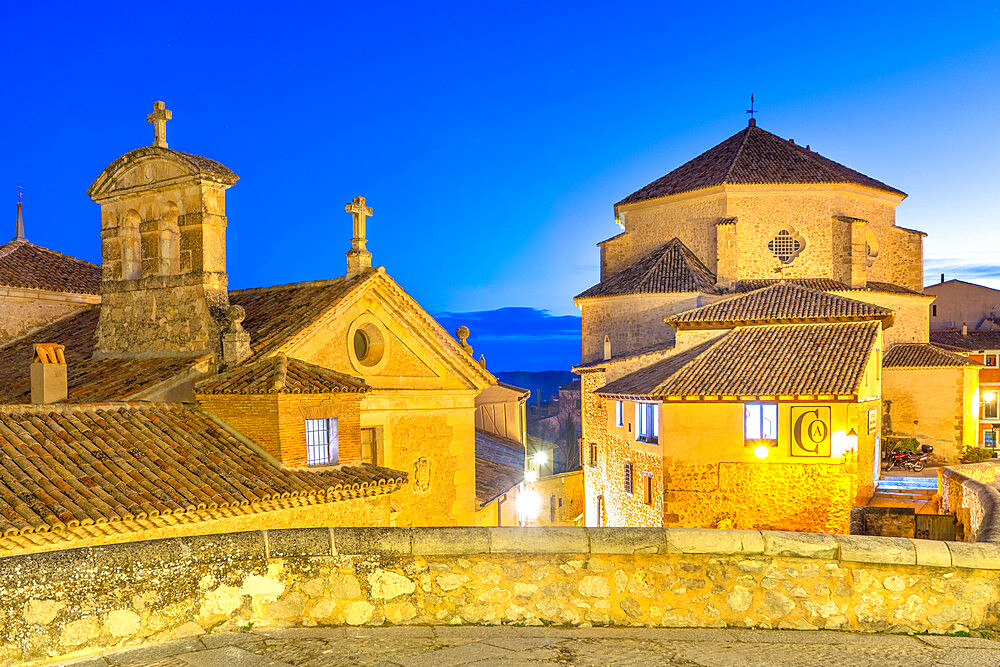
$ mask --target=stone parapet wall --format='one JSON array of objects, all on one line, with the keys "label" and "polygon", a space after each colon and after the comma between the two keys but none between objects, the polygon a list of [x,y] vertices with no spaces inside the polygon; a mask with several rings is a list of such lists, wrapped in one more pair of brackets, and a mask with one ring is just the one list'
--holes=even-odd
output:
[{"label": "stone parapet wall", "polygon": [[323,528],[259,531],[112,545],[3,559],[0,574],[1,598],[0,661],[35,661],[113,647],[249,627],[410,624],[542,624],[695,627],[824,628],[872,632],[1000,630],[996,600],[1000,599],[1000,545],[745,530],[562,528]]},{"label": "stone parapet wall", "polygon": [[998,465],[990,462],[975,464],[957,465],[940,468],[938,472],[938,484],[942,512],[954,514],[963,527],[966,540],[973,542],[990,542],[1000,545],[1000,490],[996,487]]}]

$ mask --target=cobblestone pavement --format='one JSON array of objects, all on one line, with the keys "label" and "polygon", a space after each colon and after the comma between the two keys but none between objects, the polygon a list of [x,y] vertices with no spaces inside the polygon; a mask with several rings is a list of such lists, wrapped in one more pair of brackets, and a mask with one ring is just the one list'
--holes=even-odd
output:
[{"label": "cobblestone pavement", "polygon": [[147,667],[262,667],[346,665],[388,665],[445,667],[451,665],[537,666],[542,665],[634,665],[739,666],[768,665],[916,667],[927,665],[954,665],[994,667],[1000,664],[1000,640],[937,636],[873,635],[825,631],[702,629],[469,627],[438,626],[422,627],[277,629],[199,636],[63,663],[75,667],[140,666]]}]

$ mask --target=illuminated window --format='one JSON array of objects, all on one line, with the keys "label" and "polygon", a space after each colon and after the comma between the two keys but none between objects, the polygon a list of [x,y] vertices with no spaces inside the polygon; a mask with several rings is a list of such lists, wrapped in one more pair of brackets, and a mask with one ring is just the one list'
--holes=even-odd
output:
[{"label": "illuminated window", "polygon": [[624,425],[624,401],[616,401],[616,426],[620,427]]},{"label": "illuminated window", "polygon": [[744,437],[746,441],[777,441],[777,404],[765,403],[749,403],[744,405]]},{"label": "illuminated window", "polygon": [[994,368],[998,368],[998,354],[994,353],[990,354],[985,354],[984,359],[984,365],[987,367]]},{"label": "illuminated window", "polygon": [[659,403],[635,403],[635,409],[636,431],[636,440],[649,443],[657,443],[659,426],[658,420],[659,416]]},{"label": "illuminated window", "polygon": [[983,443],[984,447],[991,448],[996,448],[997,444],[997,439],[998,429],[988,429],[983,432]]},{"label": "illuminated window", "polygon": [[995,391],[991,392],[992,396],[992,400],[988,402],[983,401],[983,420],[996,420],[1000,419],[1000,410],[998,410],[998,404],[1000,404],[1000,392]]},{"label": "illuminated window", "polygon": [[330,418],[326,419],[305,419],[307,452],[307,465],[313,466],[324,465],[336,465],[339,461],[339,446],[337,424],[337,418]]},{"label": "illuminated window", "polygon": [[630,461],[626,461],[623,466],[624,480],[624,491],[629,494],[633,494],[633,465]]}]

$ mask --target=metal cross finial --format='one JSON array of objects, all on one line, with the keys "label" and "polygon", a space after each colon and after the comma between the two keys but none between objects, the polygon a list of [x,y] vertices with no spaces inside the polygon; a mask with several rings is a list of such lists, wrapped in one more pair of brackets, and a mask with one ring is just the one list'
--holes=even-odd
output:
[{"label": "metal cross finial", "polygon": [[165,128],[166,122],[172,118],[172,111],[165,109],[165,103],[161,101],[155,101],[153,113],[147,115],[147,121],[154,125],[154,141],[152,145],[167,148],[168,146],[166,139],[166,130]]},{"label": "metal cross finial", "polygon": [[16,187],[18,190],[18,197],[19,201],[23,199],[23,186],[17,185]]},{"label": "metal cross finial", "polygon": [[345,204],[345,211],[353,215],[353,241],[363,249],[365,244],[365,219],[373,215],[373,209],[365,205],[365,198],[360,196],[355,196],[350,203]]},{"label": "metal cross finial", "polygon": [[755,126],[755,121],[754,114],[760,112],[754,109],[754,97],[751,93],[751,102],[750,109],[747,109],[745,113],[750,114],[750,118],[749,125],[751,126]]}]

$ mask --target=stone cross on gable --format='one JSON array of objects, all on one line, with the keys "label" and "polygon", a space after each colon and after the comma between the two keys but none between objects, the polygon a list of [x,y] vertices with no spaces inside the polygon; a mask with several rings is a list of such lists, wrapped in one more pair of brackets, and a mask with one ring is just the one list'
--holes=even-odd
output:
[{"label": "stone cross on gable", "polygon": [[165,103],[161,101],[155,101],[153,113],[147,115],[147,121],[154,125],[154,141],[152,145],[160,147],[167,148],[168,146],[166,139],[166,122],[172,118],[172,111],[165,109]]},{"label": "stone cross on gable", "polygon": [[347,254],[348,278],[365,272],[371,265],[371,254],[366,248],[366,218],[373,215],[372,208],[366,206],[364,197],[355,196],[350,203],[345,204],[345,212],[351,213],[353,217],[353,233],[351,250]]},{"label": "stone cross on gable", "polygon": [[361,196],[355,196],[352,202],[345,204],[345,212],[351,213],[353,217],[353,242],[361,241],[361,247],[363,248],[366,234],[365,230],[366,218],[372,216],[373,212],[372,208],[365,205],[365,198]]}]

